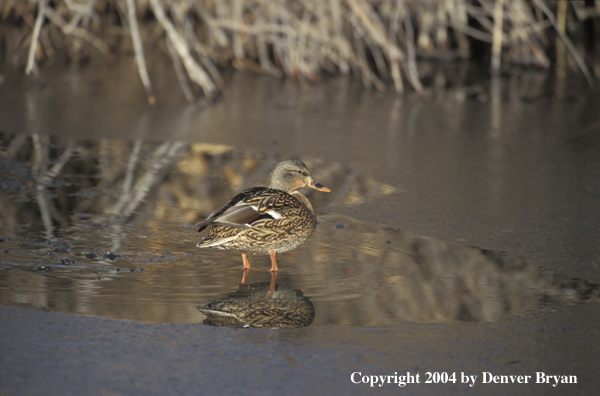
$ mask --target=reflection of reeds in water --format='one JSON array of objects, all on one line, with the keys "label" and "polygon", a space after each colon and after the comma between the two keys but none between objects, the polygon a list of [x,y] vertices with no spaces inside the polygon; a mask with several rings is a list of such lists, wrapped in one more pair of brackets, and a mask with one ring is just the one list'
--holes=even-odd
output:
[{"label": "reflection of reeds in water", "polygon": [[[239,281],[241,272],[238,254],[222,254],[212,251],[194,254],[194,230],[183,230],[178,227],[140,233],[138,228],[123,227],[124,257],[110,263],[102,259],[86,259],[83,254],[109,243],[111,230],[107,227],[74,226],[74,231],[53,245],[38,241],[38,233],[33,226],[30,232],[1,242],[0,303],[30,308],[153,322],[180,321],[197,323],[204,319],[195,308],[200,303],[213,302],[202,308],[209,317],[207,324],[264,327],[300,326],[389,326],[403,322],[482,321],[499,321],[510,315],[524,315],[548,309],[560,309],[573,303],[600,299],[600,287],[584,280],[562,278],[522,260],[476,248],[437,240],[342,216],[322,215],[314,236],[303,246],[287,253],[279,276],[280,284],[270,291],[275,282],[247,285],[223,297]],[[46,273],[35,271],[31,264],[52,266],[53,270]],[[249,277],[265,279],[265,273],[255,268]],[[70,264],[56,265],[61,258],[69,259]],[[172,253],[156,254],[169,249]]]},{"label": "reflection of reeds in water", "polygon": [[[132,221],[149,221],[153,224],[164,222],[177,222],[183,225],[191,225],[206,217],[218,206],[245,188],[266,184],[269,173],[279,159],[252,153],[235,151],[230,146],[205,144],[188,145],[182,142],[155,143],[138,141],[132,142],[123,141],[63,139],[34,134],[30,139],[22,135],[6,136],[0,151],[11,165],[3,176],[6,181],[3,185],[13,189],[14,194],[3,195],[1,199],[14,210],[3,211],[4,221],[12,230],[31,211],[39,210],[47,235],[51,240],[54,227],[64,228],[79,221],[83,214],[95,222],[111,221],[114,225]],[[394,193],[394,188],[377,182],[339,164],[307,159],[307,163],[316,178],[331,186],[334,192],[333,199],[325,200],[317,195],[307,194],[316,208],[332,202],[342,205],[354,205],[376,196]]]},{"label": "reflection of reeds in water", "polygon": [[[216,66],[231,63],[236,67],[277,75],[303,76],[312,81],[318,80],[321,73],[359,73],[366,85],[382,89],[386,81],[391,81],[398,92],[403,92],[405,80],[420,94],[423,90],[417,66],[417,54],[445,59],[470,57],[470,39],[492,44],[492,67],[498,71],[501,52],[515,63],[548,67],[550,63],[547,53],[554,41],[548,39],[547,29],[552,26],[573,55],[588,78],[590,74],[566,34],[567,12],[574,19],[581,21],[598,11],[579,2],[572,2],[570,7],[556,7],[556,2],[516,0],[443,1],[439,0],[332,0],[232,1],[210,0],[200,1],[172,0],[107,0],[100,8],[95,1],[84,2],[29,0],[23,2],[8,2],[3,12],[17,22],[25,21],[28,28],[27,39],[22,41],[22,34],[7,33],[10,51],[26,59],[26,73],[36,71],[36,62],[53,57],[58,43],[64,42],[72,58],[81,59],[89,56],[91,47],[108,56],[123,41],[127,51],[132,43],[139,74],[151,104],[155,99],[144,58],[145,43],[158,43],[170,55],[184,93],[189,100],[193,100],[194,92],[191,82],[210,97],[215,96],[223,84]],[[116,29],[123,29],[122,34],[115,34]]]},{"label": "reflection of reeds in water", "polygon": [[[177,202],[174,206],[180,209],[190,223],[206,218],[211,212],[232,196],[249,187],[266,185],[269,174],[278,161],[284,159],[247,152],[239,152],[229,147],[204,144],[195,144],[184,158],[177,166],[178,170],[167,183],[172,189],[171,202]],[[315,178],[332,189],[332,194],[325,197],[316,194],[310,189],[304,189],[302,193],[307,196],[316,210],[334,202],[339,205],[354,205],[376,197],[390,194],[396,191],[394,187],[380,183],[353,169],[345,167],[338,163],[326,162],[318,159],[302,158]]]},{"label": "reflection of reeds in water", "polygon": [[[34,272],[1,271],[0,278],[55,280],[41,296],[61,293],[64,278],[74,285],[65,303],[81,300],[98,312],[116,312],[104,301],[114,301],[114,292],[138,298],[147,309],[148,320],[160,320],[185,300],[196,305],[199,298],[209,300],[222,293],[230,281],[222,268],[239,264],[238,256],[231,260],[214,252],[196,252],[197,235],[193,229],[157,228],[164,223],[190,225],[203,218],[232,195],[249,186],[265,184],[267,175],[279,158],[235,151],[226,146],[202,145],[188,146],[182,143],[162,143],[60,139],[43,136],[1,136],[0,144],[1,167],[0,221],[6,257],[20,265],[23,260],[41,265],[56,264],[61,259],[93,264],[93,260],[85,260],[83,254],[100,247],[126,256],[131,269],[147,268],[117,282],[99,282],[94,275],[81,282],[73,278],[68,266],[43,277]],[[521,314],[598,297],[599,287],[582,280],[564,280],[521,260],[454,243],[449,243],[339,216],[323,215],[321,209],[331,201],[322,201],[315,195],[310,198],[319,214],[317,231],[305,245],[285,254],[283,276],[291,269],[290,286],[301,290],[309,296],[319,312],[313,325],[384,325],[410,321],[499,320],[508,314]],[[314,176],[340,195],[333,198],[343,206],[369,199],[368,190],[374,190],[373,194],[384,194],[394,190],[342,166],[313,160],[306,162]],[[149,261],[156,252],[190,252],[160,264]],[[18,280],[5,295],[18,297],[22,291]],[[103,289],[112,299],[104,299],[86,291]],[[48,243],[59,236],[67,243],[63,249]],[[36,249],[23,245],[24,230]],[[177,295],[181,289],[180,277],[191,291]],[[163,295],[152,294],[160,286],[168,291]],[[72,270],[97,270],[76,264]],[[151,227],[131,228],[124,226],[129,223]],[[178,296],[165,302],[165,296],[173,293]],[[138,201],[130,213],[123,209]],[[196,286],[204,281],[205,290]],[[171,279],[163,274],[179,275]],[[138,309],[129,303],[126,309]],[[119,201],[125,203],[118,212]]]},{"label": "reflection of reeds in water", "polygon": [[[510,314],[523,314],[537,311],[544,306],[557,306],[599,297],[600,287],[582,280],[562,279],[520,259],[506,256],[477,248],[446,242],[377,225],[357,221],[346,216],[320,216],[319,225],[305,254],[312,257],[295,259],[315,263],[308,271],[315,271],[315,277],[325,279],[337,279],[344,273],[343,280],[336,285],[329,283],[327,292],[330,296],[318,305],[320,324],[355,324],[388,325],[402,320],[421,322],[454,321],[494,321]],[[309,291],[308,284],[305,291],[317,302],[321,296],[320,290]],[[339,309],[340,305],[347,306],[343,311]]]},{"label": "reflection of reeds in water", "polygon": [[220,325],[265,328],[300,327],[309,327],[315,317],[315,311],[312,303],[301,291],[278,284],[273,292],[269,291],[270,283],[266,282],[241,285],[239,290],[228,294],[226,297],[217,300],[197,309],[207,317],[203,323],[209,325]]}]

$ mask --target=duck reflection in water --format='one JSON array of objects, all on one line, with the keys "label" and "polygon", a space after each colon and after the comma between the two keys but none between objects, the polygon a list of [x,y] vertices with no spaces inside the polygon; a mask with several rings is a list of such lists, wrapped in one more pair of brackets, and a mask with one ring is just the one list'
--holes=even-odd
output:
[{"label": "duck reflection in water", "polygon": [[201,248],[208,247],[223,250],[241,250],[244,270],[251,268],[246,254],[271,255],[271,272],[278,271],[276,253],[288,252],[306,242],[316,229],[317,219],[311,204],[307,198],[296,190],[302,187],[308,187],[325,192],[331,192],[328,188],[316,182],[311,176],[305,164],[298,160],[289,160],[278,163],[269,177],[268,187],[252,187],[240,193],[216,210],[204,221],[197,224],[199,233],[211,225],[208,235],[196,245]]},{"label": "duck reflection in water", "polygon": [[312,302],[299,290],[276,284],[277,272],[271,271],[271,282],[261,282],[250,284],[245,283],[249,272],[246,268],[238,290],[229,294],[202,307],[196,307],[200,312],[208,317],[202,322],[206,325],[223,326],[235,326],[259,328],[290,328],[307,327],[311,325],[315,317],[315,310]]}]

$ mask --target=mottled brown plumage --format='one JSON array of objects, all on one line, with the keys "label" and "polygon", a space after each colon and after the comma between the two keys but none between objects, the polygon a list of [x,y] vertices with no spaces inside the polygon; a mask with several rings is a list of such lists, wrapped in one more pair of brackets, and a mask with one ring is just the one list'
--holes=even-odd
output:
[{"label": "mottled brown plumage", "polygon": [[214,212],[204,221],[198,224],[199,233],[210,226],[208,234],[197,246],[202,248],[207,247],[223,250],[241,250],[244,268],[251,268],[247,258],[247,252],[260,255],[271,255],[272,271],[278,271],[275,255],[291,250],[304,243],[312,234],[316,228],[316,217],[309,200],[296,190],[305,186],[326,192],[331,191],[313,180],[305,165],[299,160],[289,160],[278,163],[269,178],[269,187],[253,187],[240,193]]},{"label": "mottled brown plumage", "polygon": [[313,322],[315,315],[315,310],[312,302],[299,290],[280,285],[271,285],[267,282],[241,285],[239,290],[197,309],[207,317],[204,321],[205,325],[222,326],[236,326],[262,328],[307,327]]}]

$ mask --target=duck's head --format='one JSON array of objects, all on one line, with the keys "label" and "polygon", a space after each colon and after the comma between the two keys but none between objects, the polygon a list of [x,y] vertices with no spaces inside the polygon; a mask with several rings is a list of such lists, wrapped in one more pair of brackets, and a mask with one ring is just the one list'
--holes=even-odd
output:
[{"label": "duck's head", "polygon": [[269,176],[269,188],[278,189],[290,193],[302,187],[308,187],[325,192],[331,192],[331,190],[315,181],[311,176],[305,164],[298,160],[285,160],[276,165],[276,166]]}]

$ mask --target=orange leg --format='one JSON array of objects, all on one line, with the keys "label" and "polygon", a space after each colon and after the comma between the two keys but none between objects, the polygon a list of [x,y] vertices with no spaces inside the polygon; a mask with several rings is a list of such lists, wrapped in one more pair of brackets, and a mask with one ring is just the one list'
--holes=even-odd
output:
[{"label": "orange leg", "polygon": [[240,284],[240,288],[243,285],[245,285],[249,274],[250,273],[250,269],[246,269],[246,267],[243,271],[243,274],[242,279]]},{"label": "orange leg", "polygon": [[243,268],[246,269],[250,269],[251,267],[250,263],[249,262],[247,257],[247,253],[245,251],[241,251],[241,253],[243,261]]},{"label": "orange leg", "polygon": [[276,260],[276,253],[274,250],[270,250],[270,255],[272,266],[270,271],[273,272],[277,272],[278,270],[278,268]]},{"label": "orange leg", "polygon": [[271,272],[271,281],[270,285],[269,292],[272,293],[275,291],[276,287],[276,280],[278,272]]}]

